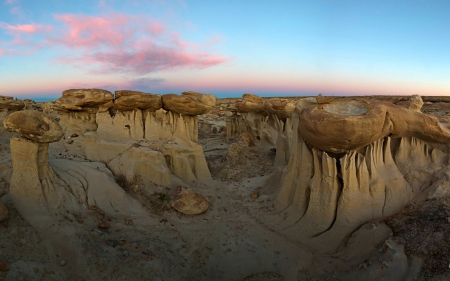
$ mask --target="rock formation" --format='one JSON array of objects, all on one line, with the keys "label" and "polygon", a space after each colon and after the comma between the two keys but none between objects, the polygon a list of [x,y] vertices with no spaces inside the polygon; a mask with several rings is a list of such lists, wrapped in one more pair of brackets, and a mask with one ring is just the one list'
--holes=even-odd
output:
[{"label": "rock formation", "polygon": [[408,101],[406,105],[406,109],[407,108],[414,111],[420,112],[422,107],[424,103],[422,99],[419,95],[413,95]]},{"label": "rock formation", "polygon": [[[101,110],[98,103],[86,103],[82,105],[78,102],[78,112],[70,110],[66,105],[64,112],[58,104],[55,109],[60,116],[60,120],[66,139],[62,142],[67,148],[77,153],[80,157],[95,161],[105,162],[115,175],[124,175],[129,182],[140,181],[165,186],[181,184],[179,179],[189,182],[195,181],[208,182],[211,178],[203,153],[202,147],[198,143],[198,119],[196,114],[202,114],[212,109],[216,102],[215,96],[191,92],[184,92],[182,96],[174,95],[166,95],[162,96],[127,90],[116,91],[116,98],[108,111]],[[99,105],[104,108],[109,103],[109,94],[99,90],[95,97],[108,97]],[[84,97],[91,97],[92,90],[88,90]],[[92,107],[84,109],[88,105]]]},{"label": "rock formation", "polygon": [[212,95],[202,94],[194,92],[183,92],[182,95],[168,94],[162,96],[163,108],[168,111],[174,112],[185,115],[190,115],[192,116],[204,114],[212,110],[216,103],[216,97]]},{"label": "rock formation", "polygon": [[293,117],[293,132],[291,142],[291,151],[288,164],[283,173],[280,189],[276,197],[276,205],[280,212],[266,220],[281,232],[317,251],[324,252],[333,252],[349,238],[360,226],[369,221],[386,217],[395,213],[411,203],[425,199],[432,190],[436,189],[431,179],[441,173],[446,173],[449,160],[447,144],[450,139],[450,134],[444,121],[409,109],[378,101],[342,99],[323,104],[298,102]]}]

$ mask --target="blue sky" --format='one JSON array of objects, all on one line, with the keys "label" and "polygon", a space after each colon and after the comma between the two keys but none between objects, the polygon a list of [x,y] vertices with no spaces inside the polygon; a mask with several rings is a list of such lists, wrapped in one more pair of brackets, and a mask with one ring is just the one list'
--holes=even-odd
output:
[{"label": "blue sky", "polygon": [[0,94],[22,98],[58,98],[63,90],[71,88],[100,88],[111,90],[131,89],[154,93],[177,93],[188,90],[212,93],[221,96],[238,96],[248,92],[264,96],[315,95],[321,93],[325,95],[450,95],[450,16],[450,1],[202,1],[179,0],[127,1],[0,0]]}]

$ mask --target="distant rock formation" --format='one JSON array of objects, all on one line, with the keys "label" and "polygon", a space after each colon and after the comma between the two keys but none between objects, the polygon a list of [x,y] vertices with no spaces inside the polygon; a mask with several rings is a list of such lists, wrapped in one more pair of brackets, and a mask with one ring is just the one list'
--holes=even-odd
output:
[{"label": "distant rock formation", "polygon": [[168,94],[162,96],[163,108],[168,111],[174,112],[185,115],[189,115],[193,116],[198,115],[205,114],[212,110],[216,103],[216,97],[212,95],[202,94],[194,92],[183,92],[182,95]]},{"label": "distant rock formation", "polygon": [[354,99],[342,99],[319,104],[302,101],[298,102],[293,117],[293,127],[289,162],[283,172],[280,188],[274,203],[280,212],[263,219],[283,234],[320,252],[331,253],[344,244],[351,235],[362,225],[372,220],[384,218],[401,210],[408,204],[425,199],[439,185],[433,183],[433,178],[448,173],[450,132],[447,127],[449,120],[439,119],[389,103],[372,100]]}]

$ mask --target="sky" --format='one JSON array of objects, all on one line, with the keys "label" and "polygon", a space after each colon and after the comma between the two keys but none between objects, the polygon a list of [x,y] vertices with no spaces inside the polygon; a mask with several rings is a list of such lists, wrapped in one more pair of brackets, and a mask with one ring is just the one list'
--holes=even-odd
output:
[{"label": "sky", "polygon": [[450,95],[450,1],[362,0],[303,0],[130,0],[126,1],[110,0],[0,0],[0,95],[36,99],[57,99],[65,89],[84,88],[98,88],[112,91],[129,89],[159,94],[195,91],[214,94],[219,97],[238,97],[245,93],[252,93],[262,96],[337,95]]}]

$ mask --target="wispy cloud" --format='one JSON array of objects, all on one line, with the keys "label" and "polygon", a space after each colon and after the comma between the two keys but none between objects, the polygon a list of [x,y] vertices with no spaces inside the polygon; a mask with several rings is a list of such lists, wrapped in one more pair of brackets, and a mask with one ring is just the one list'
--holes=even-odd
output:
[{"label": "wispy cloud", "polygon": [[5,3],[11,5],[12,5],[17,2],[19,1],[17,0],[6,0]]},{"label": "wispy cloud", "polygon": [[[21,39],[22,34],[33,34],[45,38],[33,45],[50,47],[55,46],[64,46],[69,55],[56,59],[59,63],[81,67],[89,66],[90,70],[94,67],[96,73],[131,73],[141,75],[158,71],[192,68],[200,69],[220,64],[229,60],[225,57],[199,50],[196,43],[184,41],[180,35],[170,30],[156,19],[117,13],[110,13],[102,16],[92,16],[80,14],[59,14],[54,16],[61,24],[54,28],[46,26],[33,24],[21,25],[10,25],[0,22],[0,27],[13,36],[15,40],[9,44],[22,45],[26,44]],[[205,49],[209,49],[208,45],[216,42],[207,42],[207,44],[201,44]]]}]

